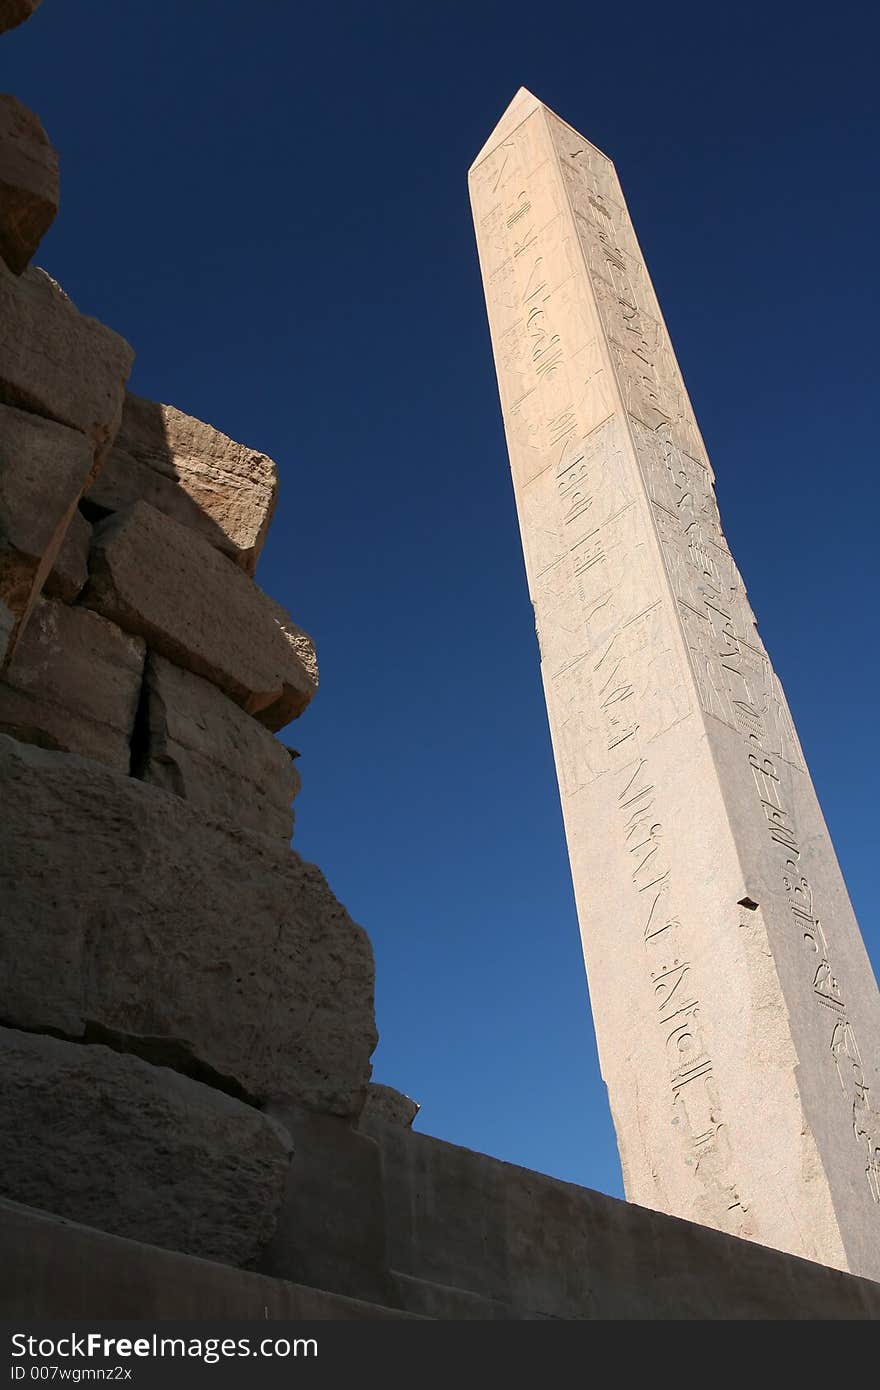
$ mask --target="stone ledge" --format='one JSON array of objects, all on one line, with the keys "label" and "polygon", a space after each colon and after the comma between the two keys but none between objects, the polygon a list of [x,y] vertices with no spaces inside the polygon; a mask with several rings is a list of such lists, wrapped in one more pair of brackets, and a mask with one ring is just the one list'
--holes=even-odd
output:
[{"label": "stone ledge", "polygon": [[11,1201],[0,1200],[0,1246],[5,1254],[0,1264],[0,1316],[4,1319],[124,1319],[163,1320],[211,1319],[282,1320],[411,1320],[416,1316],[107,1234]]},{"label": "stone ledge", "polygon": [[382,1148],[387,1254],[399,1298],[410,1310],[443,1319],[688,1320],[859,1320],[880,1318],[880,1284],[468,1150],[374,1117],[366,1127]]}]

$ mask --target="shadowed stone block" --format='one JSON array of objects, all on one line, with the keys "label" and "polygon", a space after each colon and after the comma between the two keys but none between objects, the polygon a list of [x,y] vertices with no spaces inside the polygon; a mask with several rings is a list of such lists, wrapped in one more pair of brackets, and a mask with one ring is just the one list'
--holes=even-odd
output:
[{"label": "shadowed stone block", "polygon": [[14,617],[10,609],[0,599],[0,668],[1,670],[14,624]]},{"label": "shadowed stone block", "polygon": [[76,510],[72,513],[68,527],[52,568],[44,585],[44,592],[53,597],[57,597],[71,604],[81,591],[88,579],[88,559],[91,542],[92,528],[80,512]]},{"label": "shadowed stone block", "polygon": [[220,1076],[254,1097],[292,1097],[315,1109],[354,1115],[362,1109],[376,1036],[373,1008],[373,958],[368,938],[332,894],[319,870],[292,852],[224,820],[212,820],[175,796],[80,758],[0,738],[0,800],[16,812],[0,820],[0,1017],[19,1027],[50,1029],[78,1038],[87,1030],[124,1039],[128,1051],[143,1050],[156,1060],[158,1047],[177,1069]]},{"label": "shadowed stone block", "polygon": [[127,774],[130,762],[130,745],[141,687],[145,653],[144,643],[87,609],[41,598],[0,682],[0,729],[18,740],[89,757]]},{"label": "shadowed stone block", "polygon": [[0,255],[15,274],[20,274],[26,267],[56,215],[59,197],[58,158],[38,118],[10,94],[0,94]]},{"label": "shadowed stone block", "polygon": [[251,1106],[172,1071],[97,1045],[84,1045],[0,1027],[0,1064],[4,1078],[0,1094],[0,1194],[119,1235],[237,1265],[252,1261],[274,1232],[286,1185],[291,1145],[285,1130]]},{"label": "shadowed stone block", "polygon": [[[453,1319],[679,1320],[876,1318],[880,1313],[880,1285],[839,1271],[495,1159],[374,1118],[369,1130],[382,1150],[388,1259],[403,1307],[426,1316]],[[284,1215],[264,1258],[269,1258],[285,1229]]]},{"label": "shadowed stone block", "polygon": [[360,1119],[361,1126],[365,1126],[375,1119],[387,1121],[407,1128],[411,1127],[420,1108],[420,1104],[398,1090],[379,1083],[371,1082],[368,1089],[367,1098]]},{"label": "shadowed stone block", "polygon": [[124,390],[134,353],[123,339],[95,319],[80,314],[64,291],[43,270],[33,267],[16,277],[0,259],[0,400],[80,430],[92,443],[99,463],[113,440],[121,418]]},{"label": "shadowed stone block", "polygon": [[276,730],[302,713],[315,692],[316,680],[299,653],[303,643],[313,656],[312,643],[291,622],[287,631],[278,616],[288,617],[234,564],[202,537],[142,501],[100,523],[95,529],[90,564],[91,577],[82,601],[126,630],[144,636],[150,646],[176,664],[211,681],[268,728]]},{"label": "shadowed stone block", "polygon": [[13,1202],[0,1199],[0,1244],[5,1256],[0,1262],[0,1316],[26,1323],[36,1319],[247,1320],[263,1324],[268,1320],[278,1321],[411,1319],[413,1315],[351,1299],[113,1235]]},{"label": "shadowed stone block", "polygon": [[32,15],[42,2],[42,0],[0,0],[0,33],[4,32],[17,26],[22,23]]},{"label": "shadowed stone block", "polygon": [[[504,1284],[521,1284],[535,1264],[543,1265],[550,1286],[541,1302],[558,1310],[540,1312],[475,1293],[464,1287],[392,1272],[392,1281],[404,1306],[432,1318],[459,1320],[534,1319],[671,1320],[876,1320],[880,1315],[880,1285],[582,1189],[540,1178],[558,1189],[556,1211],[552,1199],[526,1205],[532,1252],[527,1260],[519,1249]],[[414,1315],[108,1234],[11,1201],[0,1199],[0,1316],[26,1323],[39,1319],[194,1319],[267,1321],[406,1319]],[[413,1239],[424,1238],[407,1262],[421,1268],[432,1262],[434,1241],[444,1244],[445,1204],[429,1227],[414,1210],[408,1225],[394,1232],[398,1259]],[[432,1155],[421,1152],[401,1196],[417,1209],[436,1184]],[[549,1206],[551,1221],[575,1211],[573,1236],[554,1268],[555,1237],[545,1251],[540,1221]],[[488,1220],[505,1223],[503,1188]],[[468,1184],[478,1200],[488,1185],[477,1178]],[[580,1202],[566,1203],[566,1188],[579,1195]],[[488,1165],[507,1167],[477,1154],[471,1157]],[[472,1226],[478,1239],[485,1226],[478,1218]],[[513,1247],[514,1227],[506,1221],[507,1234]],[[392,1163],[393,1180],[400,1181],[399,1166]]]},{"label": "shadowed stone block", "polygon": [[211,683],[150,652],[146,674],[146,745],[134,774],[185,799],[194,807],[283,841],[289,841],[293,827],[292,800],[299,788],[299,779],[288,749]]},{"label": "shadowed stone block", "polygon": [[376,1141],[352,1127],[350,1119],[313,1113],[299,1105],[270,1106],[270,1112],[292,1137],[296,1157],[274,1237],[262,1255],[258,1266],[262,1272],[382,1304],[398,1302],[389,1275],[386,1249],[381,1150]]},{"label": "shadowed stone block", "polygon": [[119,511],[137,501],[145,501],[174,520],[199,532],[213,545],[231,557],[247,573],[252,575],[266,536],[276,500],[277,470],[271,458],[237,443],[209,425],[177,409],[127,393],[116,444],[89,493],[89,500],[108,512]]},{"label": "shadowed stone block", "polygon": [[[76,510],[77,503],[93,465],[93,446],[81,432],[22,410],[0,405],[0,594],[22,628],[34,602],[60,556]],[[76,559],[69,550],[62,563],[63,570],[77,569]],[[76,581],[71,572],[67,589]]]}]

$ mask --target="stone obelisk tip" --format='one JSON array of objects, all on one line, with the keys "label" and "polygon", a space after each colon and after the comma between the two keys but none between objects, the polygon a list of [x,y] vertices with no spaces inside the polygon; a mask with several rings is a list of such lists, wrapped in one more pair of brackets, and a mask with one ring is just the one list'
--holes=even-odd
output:
[{"label": "stone obelisk tip", "polygon": [[489,155],[530,115],[542,106],[540,100],[525,87],[520,87],[502,115],[470,167],[471,171]]}]

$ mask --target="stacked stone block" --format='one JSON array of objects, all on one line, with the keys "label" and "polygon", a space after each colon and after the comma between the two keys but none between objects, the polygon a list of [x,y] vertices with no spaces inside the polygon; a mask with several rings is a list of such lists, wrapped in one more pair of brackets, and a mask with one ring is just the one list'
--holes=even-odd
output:
[{"label": "stacked stone block", "polygon": [[[126,392],[133,352],[120,336],[79,311],[57,283],[30,262],[58,207],[58,159],[39,121],[11,96],[0,99],[0,787],[4,813],[0,854],[0,1195],[115,1233],[231,1263],[253,1263],[273,1235],[290,1180],[291,1134],[267,1112],[294,1105],[353,1124],[365,1103],[375,1038],[371,945],[315,869],[289,848],[298,775],[277,732],[306,709],[318,685],[312,640],[253,580],[276,500],[278,472],[272,460],[176,409]],[[36,5],[0,0],[0,31],[24,20]]]}]

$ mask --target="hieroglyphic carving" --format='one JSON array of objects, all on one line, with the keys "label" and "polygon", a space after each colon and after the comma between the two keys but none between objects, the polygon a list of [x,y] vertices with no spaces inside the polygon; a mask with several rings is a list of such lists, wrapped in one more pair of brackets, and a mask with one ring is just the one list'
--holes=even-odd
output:
[{"label": "hieroglyphic carving", "polygon": [[[842,1092],[874,1201],[880,1193],[880,1122],[871,1105],[871,992],[852,986],[850,1010],[828,940],[855,983],[860,942],[822,833],[793,723],[721,527],[711,468],[611,162],[525,92],[520,92],[473,166],[470,181],[510,456],[581,922],[603,1065],[621,1136],[628,1196],[844,1267],[877,1268],[848,1195],[863,1190],[849,1133],[832,1127]],[[829,1106],[818,1115],[819,1017],[828,1019]],[[840,931],[821,926],[809,879],[842,902]],[[799,980],[785,933],[792,924],[810,973]],[[774,871],[765,825],[785,891],[756,902]],[[764,1099],[778,1120],[779,1138],[760,1134]],[[808,985],[818,1011],[803,1014]],[[762,779],[756,806],[746,783]]]},{"label": "hieroglyphic carving", "polygon": [[[612,167],[604,160],[586,158],[583,143],[562,123],[550,118],[565,183],[599,312],[630,421],[633,444],[652,506],[666,565],[678,603],[703,708],[741,732],[754,714],[743,712],[739,683],[745,661],[750,663],[748,707],[759,712],[763,732],[776,754],[802,768],[803,762],[786,702],[758,633],[746,591],[723,534],[708,459]],[[725,645],[737,654],[737,668],[731,670],[725,659]]]},{"label": "hieroglyphic carving", "polygon": [[[732,1160],[689,942],[694,926],[672,905],[676,887],[662,844],[661,790],[646,775],[651,742],[690,712],[690,698],[678,646],[674,606],[662,587],[626,427],[603,357],[595,306],[585,289],[558,190],[554,194],[561,216],[548,216],[539,170],[526,174],[527,144],[500,148],[484,170],[494,201],[482,224],[493,258],[486,280],[511,457],[563,799],[575,798],[596,778],[609,774],[619,782],[620,830],[634,895],[632,929],[644,953],[644,986],[653,1003],[668,1082],[668,1117],[678,1136],[683,1159],[706,1196],[698,1207],[730,1229],[749,1235],[747,1211],[731,1173]],[[634,384],[630,400],[651,420],[651,390],[646,369],[645,379]]]},{"label": "hieroglyphic carving", "polygon": [[627,761],[619,760],[617,799],[632,881],[640,904],[638,918],[647,971],[663,1042],[670,1089],[672,1123],[678,1128],[685,1159],[711,1200],[725,1208],[727,1228],[745,1237],[753,1233],[748,1216],[749,1207],[733,1177],[733,1158],[727,1128],[723,1120],[717,1080],[705,1033],[702,1009],[688,947],[689,933],[676,897],[672,868],[664,849],[664,826],[648,761],[640,749],[637,728],[618,745]]},{"label": "hieroglyphic carving", "polygon": [[[790,814],[768,794],[780,784],[777,775],[759,770],[754,749],[783,761],[802,772],[805,765],[787,703],[758,632],[745,587],[722,532],[711,469],[626,209],[618,195],[616,177],[608,163],[587,157],[583,144],[562,122],[549,118],[586,264],[627,411],[636,455],[649,498],[669,580],[676,599],[702,707],[740,734],[756,776],[768,783],[761,801],[773,839],[797,859],[800,855]],[[821,1004],[844,1012],[833,1024],[832,1052],[841,1082],[852,1100],[853,1132],[866,1149],[866,1174],[874,1201],[880,1201],[880,1139],[870,1107],[861,1058],[836,977],[832,973],[823,932],[817,918],[813,934],[803,934],[818,956],[813,987]],[[772,757],[764,756],[760,768],[773,768]]]},{"label": "hieroglyphic carving", "polygon": [[651,433],[633,421],[633,434],[671,587],[675,596],[703,708],[747,739],[756,731],[774,754],[800,770],[805,765],[785,698],[758,632],[746,590],[723,535],[709,469],[677,447],[664,427]]},{"label": "hieroglyphic carving", "polygon": [[813,889],[801,865],[802,852],[791,814],[783,804],[779,769],[761,746],[758,735],[751,735],[749,759],[756,791],[770,837],[778,851],[781,878],[793,924],[806,950],[814,997],[823,1009],[830,1011],[830,1053],[842,1091],[850,1108],[853,1136],[863,1150],[866,1180],[874,1203],[880,1204],[880,1116],[872,1107],[861,1055],[840,982],[832,969],[827,940],[814,900]]}]

